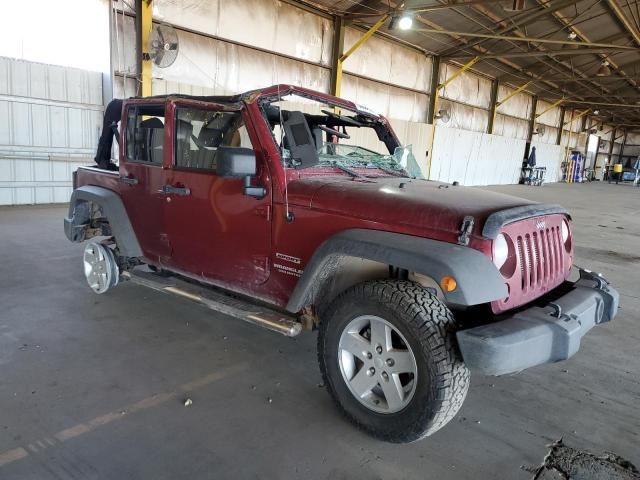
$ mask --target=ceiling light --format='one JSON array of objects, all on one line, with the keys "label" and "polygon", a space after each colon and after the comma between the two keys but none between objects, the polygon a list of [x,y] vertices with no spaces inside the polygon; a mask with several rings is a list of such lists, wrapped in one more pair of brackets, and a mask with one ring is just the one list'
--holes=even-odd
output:
[{"label": "ceiling light", "polygon": [[408,30],[412,27],[413,23],[413,19],[411,15],[406,13],[399,18],[398,23],[398,27],[402,30]]},{"label": "ceiling light", "polygon": [[596,73],[596,76],[601,77],[605,76],[609,76],[611,73],[611,71],[609,67],[609,62],[605,60],[603,60],[601,64]]},{"label": "ceiling light", "polygon": [[601,112],[597,109],[593,111],[594,115],[597,115]]},{"label": "ceiling light", "polygon": [[568,38],[571,40],[575,40],[577,38],[577,34],[573,31],[570,31],[568,35]]}]

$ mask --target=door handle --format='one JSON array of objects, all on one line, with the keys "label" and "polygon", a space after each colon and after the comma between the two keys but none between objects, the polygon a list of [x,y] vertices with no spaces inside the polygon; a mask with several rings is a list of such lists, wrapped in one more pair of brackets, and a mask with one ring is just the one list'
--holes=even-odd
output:
[{"label": "door handle", "polygon": [[185,187],[177,187],[169,185],[163,185],[158,191],[158,193],[170,194],[174,194],[182,196],[187,196],[191,193],[189,188]]},{"label": "door handle", "polygon": [[120,182],[123,183],[130,185],[136,185],[139,183],[137,178],[133,177],[124,176],[120,176],[119,179]]}]

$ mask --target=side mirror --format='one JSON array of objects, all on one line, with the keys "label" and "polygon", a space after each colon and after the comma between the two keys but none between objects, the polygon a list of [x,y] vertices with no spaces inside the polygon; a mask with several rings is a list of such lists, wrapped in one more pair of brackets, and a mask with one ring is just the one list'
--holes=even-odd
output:
[{"label": "side mirror", "polygon": [[218,176],[229,178],[237,178],[255,175],[256,171],[256,159],[254,151],[248,148],[223,146],[219,146],[216,150],[216,172]]},{"label": "side mirror", "polygon": [[252,149],[239,147],[219,146],[216,150],[216,174],[221,177],[228,178],[244,178],[244,194],[259,199],[263,198],[266,194],[266,189],[263,187],[256,187],[251,185],[251,177],[256,174],[256,160],[255,153]]}]

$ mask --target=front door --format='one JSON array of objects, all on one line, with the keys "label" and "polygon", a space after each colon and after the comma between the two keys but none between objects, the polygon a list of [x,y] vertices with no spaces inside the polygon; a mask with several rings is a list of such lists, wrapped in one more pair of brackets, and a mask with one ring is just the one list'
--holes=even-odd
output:
[{"label": "front door", "polygon": [[[260,200],[243,194],[243,180],[216,176],[215,154],[218,145],[254,148],[250,136],[251,126],[243,111],[237,107],[218,105],[206,106],[185,102],[172,105],[171,115],[174,125],[174,153],[165,206],[166,228],[172,248],[169,268],[215,283],[232,290],[251,291],[253,286],[266,282],[269,275],[268,259],[271,245],[271,192]],[[265,185],[268,180],[267,170],[259,156],[256,182]]]},{"label": "front door", "polygon": [[131,222],[145,257],[154,263],[160,263],[170,255],[170,245],[165,229],[163,213],[165,198],[160,191],[165,184],[169,170],[163,167],[165,108],[164,104],[134,104],[127,107],[123,152],[120,164],[120,192]]}]

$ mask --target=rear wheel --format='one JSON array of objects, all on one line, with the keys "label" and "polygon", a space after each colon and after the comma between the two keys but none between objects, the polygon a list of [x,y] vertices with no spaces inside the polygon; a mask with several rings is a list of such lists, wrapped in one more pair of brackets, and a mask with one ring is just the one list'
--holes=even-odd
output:
[{"label": "rear wheel", "polygon": [[461,359],[454,340],[455,326],[452,313],[438,298],[416,283],[405,281],[372,281],[352,287],[336,299],[321,320],[318,342],[318,356],[325,383],[338,406],[351,421],[372,435],[387,441],[401,443],[414,441],[436,432],[452,419],[461,407],[468,389],[469,373]]},{"label": "rear wheel", "polygon": [[104,293],[118,284],[119,276],[119,270],[113,250],[101,243],[95,242],[91,242],[86,245],[84,251],[83,260],[85,277],[90,287],[95,293],[100,294]]}]

